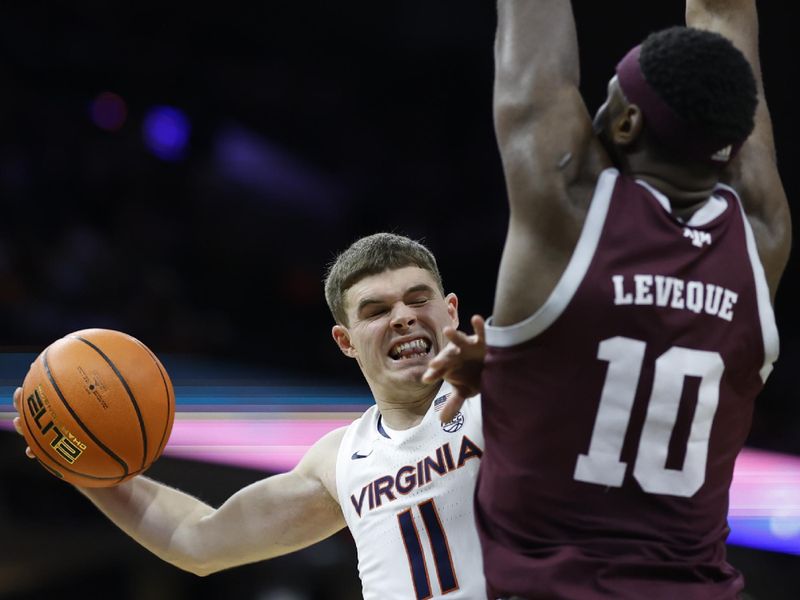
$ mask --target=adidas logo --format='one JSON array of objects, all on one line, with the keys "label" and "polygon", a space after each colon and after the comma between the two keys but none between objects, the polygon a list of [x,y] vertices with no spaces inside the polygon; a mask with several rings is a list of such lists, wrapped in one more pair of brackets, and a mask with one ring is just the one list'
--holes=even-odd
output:
[{"label": "adidas logo", "polygon": [[730,159],[732,151],[732,145],[727,145],[714,153],[711,157],[711,160],[719,162],[726,162]]}]

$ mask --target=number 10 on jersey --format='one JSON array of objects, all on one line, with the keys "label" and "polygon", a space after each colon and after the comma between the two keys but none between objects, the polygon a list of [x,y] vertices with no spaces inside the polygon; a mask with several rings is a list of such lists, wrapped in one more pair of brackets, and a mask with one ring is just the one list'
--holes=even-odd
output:
[{"label": "number 10 on jersey", "polygon": [[[647,493],[691,497],[704,483],[711,427],[718,406],[720,382],[724,369],[724,363],[719,353],[674,346],[656,358],[653,382],[632,475]],[[575,480],[615,487],[622,486],[628,464],[620,460],[624,441],[627,432],[646,349],[646,342],[625,337],[613,337],[599,343],[598,358],[609,363],[590,442],[588,454],[578,455],[574,476]],[[683,467],[679,470],[666,468],[670,440],[677,416],[686,376],[698,377],[700,381],[697,403],[690,430]]]}]

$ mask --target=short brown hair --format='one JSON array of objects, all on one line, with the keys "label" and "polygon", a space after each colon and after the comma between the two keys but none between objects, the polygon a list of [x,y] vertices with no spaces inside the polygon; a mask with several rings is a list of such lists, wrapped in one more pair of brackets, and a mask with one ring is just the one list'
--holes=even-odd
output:
[{"label": "short brown hair", "polygon": [[336,322],[342,325],[348,325],[345,307],[345,294],[348,289],[363,278],[390,270],[411,266],[417,266],[430,272],[444,297],[444,290],[441,277],[434,256],[424,245],[407,237],[390,233],[377,233],[359,239],[338,255],[336,259],[329,265],[325,279],[325,296],[330,310]]}]

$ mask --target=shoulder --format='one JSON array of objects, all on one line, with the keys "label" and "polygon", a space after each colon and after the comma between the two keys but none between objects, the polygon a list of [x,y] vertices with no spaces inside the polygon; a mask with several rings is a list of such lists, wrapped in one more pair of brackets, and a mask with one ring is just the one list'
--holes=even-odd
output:
[{"label": "shoulder", "polygon": [[788,261],[791,244],[791,221],[788,200],[770,147],[748,141],[733,164],[729,166],[723,176],[723,181],[732,187],[740,198],[743,209],[754,235],[759,257],[765,270],[772,298]]},{"label": "shoulder", "polygon": [[320,458],[327,457],[332,454],[334,459],[336,454],[349,427],[350,426],[342,426],[327,433],[314,444],[308,452],[320,456]]},{"label": "shoulder", "polygon": [[312,445],[294,470],[299,475],[320,481],[330,495],[334,498],[338,497],[336,486],[336,466],[339,450],[349,426],[344,426],[330,431]]}]

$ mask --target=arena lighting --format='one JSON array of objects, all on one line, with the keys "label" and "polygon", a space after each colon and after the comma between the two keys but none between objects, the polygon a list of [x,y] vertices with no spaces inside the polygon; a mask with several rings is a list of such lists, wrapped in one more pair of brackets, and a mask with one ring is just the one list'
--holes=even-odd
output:
[{"label": "arena lighting", "polygon": [[746,448],[738,457],[730,493],[729,522],[731,529],[729,542],[734,544],[800,555],[800,457],[786,455]]},{"label": "arena lighting", "polygon": [[169,106],[154,106],[145,115],[142,126],[142,133],[145,144],[152,153],[159,158],[166,161],[176,161],[183,158],[188,144],[191,128],[188,117],[179,109]]},{"label": "arena lighting", "polygon": [[274,386],[229,385],[223,386],[188,386],[177,385],[175,389],[176,399],[176,416],[172,434],[165,450],[167,456],[225,464],[273,472],[283,472],[292,469],[315,441],[333,429],[349,424],[372,404],[372,399],[359,391],[349,391],[334,387]]},{"label": "arena lighting", "polygon": [[122,128],[126,121],[128,113],[127,105],[123,98],[112,92],[106,91],[97,95],[92,101],[89,108],[90,117],[92,121],[98,128],[111,132],[115,132]]},{"label": "arena lighting", "polygon": [[[266,389],[248,388],[245,393],[250,401],[259,396],[268,404],[244,406],[240,403],[243,391],[234,387],[204,394],[194,389],[193,401],[206,400],[204,405],[195,405],[188,411],[180,405],[186,400],[185,390],[177,387],[178,408],[171,438],[165,450],[167,456],[240,466],[270,472],[284,472],[293,468],[311,445],[330,430],[346,425],[359,416],[371,403],[371,397],[337,397],[335,388],[308,390],[303,404],[293,403],[293,399]],[[781,454],[745,448],[738,458],[731,489],[728,519],[731,533],[728,540],[731,544],[800,555],[800,458]],[[293,395],[297,400],[303,393],[299,387]]]},{"label": "arena lighting", "polygon": [[[373,403],[365,389],[286,383],[254,386],[252,375],[213,373],[214,369],[189,365],[178,368],[178,363],[165,356],[164,362],[175,383],[176,417],[171,437],[165,451],[167,457],[209,462],[253,469],[270,473],[285,472],[294,467],[312,444],[330,430],[350,423]],[[800,457],[747,448],[738,457],[731,488],[728,520],[731,530],[729,544],[800,555]],[[0,356],[0,429],[12,430],[13,407],[12,396],[16,380],[21,378],[36,355],[4,354]]]},{"label": "arena lighting", "polygon": [[221,178],[251,191],[259,203],[265,203],[300,214],[305,218],[312,218],[326,222],[337,216],[346,195],[338,183],[300,156],[294,154],[277,142],[235,123],[229,123],[220,127],[216,134],[213,150],[213,162],[216,174]]}]

